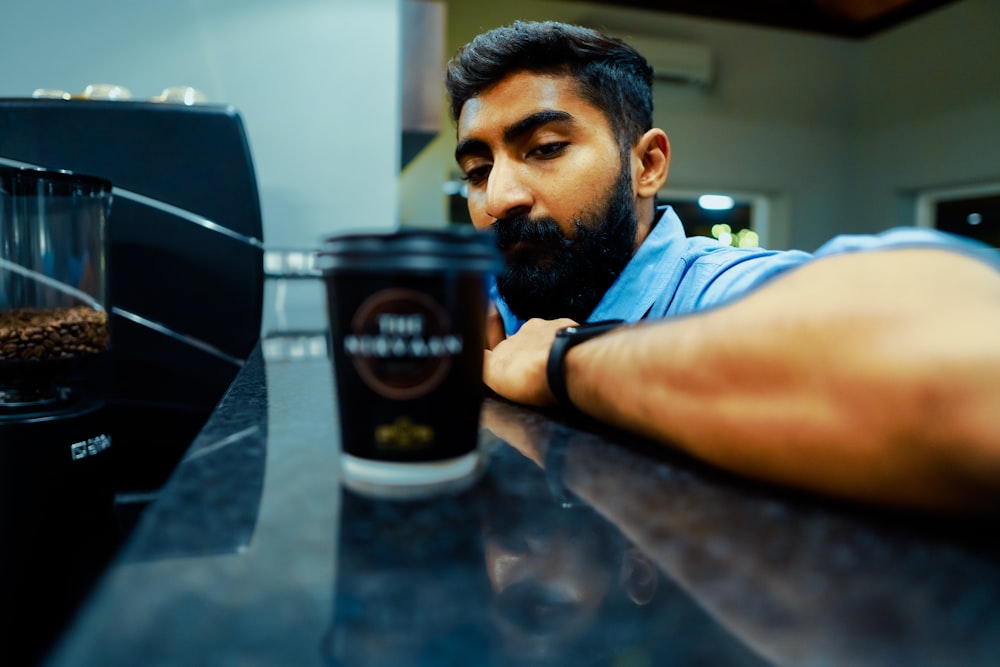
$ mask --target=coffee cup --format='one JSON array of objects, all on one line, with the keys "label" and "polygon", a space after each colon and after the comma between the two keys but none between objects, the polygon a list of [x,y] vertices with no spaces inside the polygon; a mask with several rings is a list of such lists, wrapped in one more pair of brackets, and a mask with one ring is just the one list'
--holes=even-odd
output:
[{"label": "coffee cup", "polygon": [[479,414],[484,394],[482,371],[489,278],[503,266],[492,233],[461,229],[408,229],[389,232],[347,233],[326,237],[316,260],[326,286],[329,352],[332,364],[341,439],[341,473],[344,484],[355,491],[383,497],[416,497],[467,484],[477,477],[481,464],[478,448]]}]

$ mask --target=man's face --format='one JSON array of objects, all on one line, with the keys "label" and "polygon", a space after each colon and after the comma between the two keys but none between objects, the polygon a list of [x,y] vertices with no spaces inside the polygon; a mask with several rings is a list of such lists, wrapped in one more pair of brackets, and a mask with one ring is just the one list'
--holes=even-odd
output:
[{"label": "man's face", "polygon": [[571,78],[522,72],[511,75],[464,105],[459,119],[456,158],[468,181],[470,214],[477,229],[494,228],[508,268],[498,281],[498,288],[513,311],[522,319],[568,317],[581,321],[587,317],[630,259],[636,243],[636,217],[629,152],[623,154],[603,113],[578,95]]}]

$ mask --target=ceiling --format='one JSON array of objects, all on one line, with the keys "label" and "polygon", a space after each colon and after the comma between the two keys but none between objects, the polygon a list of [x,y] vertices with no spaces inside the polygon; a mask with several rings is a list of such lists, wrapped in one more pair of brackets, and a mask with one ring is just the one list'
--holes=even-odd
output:
[{"label": "ceiling", "polygon": [[703,17],[764,26],[784,28],[845,38],[862,39],[895,27],[957,0],[607,0],[604,4]]}]

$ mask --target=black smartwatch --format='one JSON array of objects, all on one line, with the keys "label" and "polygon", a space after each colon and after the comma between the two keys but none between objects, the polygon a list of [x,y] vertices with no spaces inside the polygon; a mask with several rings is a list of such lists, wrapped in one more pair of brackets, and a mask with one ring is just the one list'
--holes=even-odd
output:
[{"label": "black smartwatch", "polygon": [[564,363],[566,354],[574,346],[624,325],[624,320],[606,320],[567,327],[557,331],[549,353],[546,369],[546,376],[550,390],[560,404],[569,407],[573,407],[566,388]]}]

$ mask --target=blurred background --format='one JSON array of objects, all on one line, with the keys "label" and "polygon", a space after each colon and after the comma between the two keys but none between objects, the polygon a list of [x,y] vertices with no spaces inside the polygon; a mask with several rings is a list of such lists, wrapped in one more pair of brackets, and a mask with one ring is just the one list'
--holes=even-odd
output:
[{"label": "blurred background", "polygon": [[[309,255],[324,234],[340,230],[405,225],[442,226],[467,220],[453,159],[454,129],[445,107],[441,73],[448,56],[480,31],[519,19],[557,19],[601,28],[634,42],[656,66],[655,120],[670,136],[674,158],[662,199],[678,205],[690,233],[729,234],[731,242],[810,250],[837,233],[874,232],[900,224],[939,226],[998,243],[1000,170],[1000,4],[994,0],[819,0],[578,2],[571,0],[283,0],[149,0],[145,2],[40,0],[6,5],[0,27],[0,97],[27,97],[38,87],[78,92],[94,82],[125,85],[138,100],[152,98],[169,86],[192,86],[209,102],[234,105],[245,121],[260,190],[267,276],[264,331],[323,329],[322,302]],[[697,205],[703,194],[727,195],[715,209]],[[322,344],[310,338],[299,352],[322,352]]]}]

